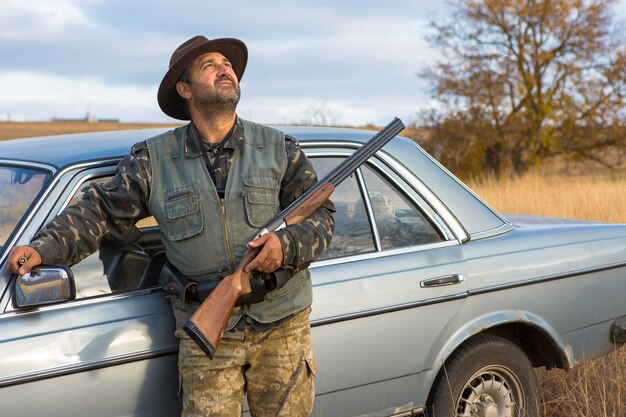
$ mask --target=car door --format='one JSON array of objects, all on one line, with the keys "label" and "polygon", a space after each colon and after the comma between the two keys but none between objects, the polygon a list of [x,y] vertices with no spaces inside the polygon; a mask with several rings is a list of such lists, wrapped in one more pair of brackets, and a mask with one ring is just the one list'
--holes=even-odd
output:
[{"label": "car door", "polygon": [[[134,415],[171,416],[179,415],[177,360],[178,343],[173,334],[174,325],[169,302],[153,282],[142,281],[142,273],[150,261],[150,255],[141,246],[109,244],[72,268],[77,288],[77,300],[25,311],[16,309],[11,298],[13,281],[2,298],[0,322],[0,400],[3,415],[20,416],[130,416]],[[73,199],[78,198],[84,185],[91,181],[105,181],[112,173],[112,166],[95,166],[63,171],[44,195],[46,199],[29,219],[23,235],[17,239],[17,243],[27,243],[35,232]],[[149,227],[144,229],[146,248],[157,251]],[[9,276],[3,267],[1,274]]]},{"label": "car door", "polygon": [[[338,187],[332,197],[338,211],[334,215],[336,226],[333,242],[324,257],[311,267],[314,286],[314,298],[312,316],[312,341],[317,363],[315,415],[339,417],[378,412],[384,415],[420,407],[416,398],[425,359],[438,333],[460,308],[466,296],[462,250],[459,239],[415,187],[407,182],[381,161],[373,159]],[[320,177],[340,161],[336,151],[309,153]]]}]

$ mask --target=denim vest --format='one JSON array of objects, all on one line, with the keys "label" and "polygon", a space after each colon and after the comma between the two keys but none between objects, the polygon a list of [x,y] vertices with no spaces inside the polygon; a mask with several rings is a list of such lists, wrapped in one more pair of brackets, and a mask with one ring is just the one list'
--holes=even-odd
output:
[{"label": "denim vest", "polygon": [[[244,127],[244,146],[236,150],[227,181],[224,199],[220,199],[202,157],[185,155],[186,127],[180,127],[147,140],[152,176],[149,210],[159,224],[168,259],[179,271],[197,282],[217,280],[231,273],[247,249],[246,245],[264,224],[280,210],[279,198],[280,184],[287,167],[284,133],[274,129],[242,120]],[[234,326],[243,313],[262,323],[270,323],[306,308],[312,301],[312,291],[309,270],[303,270],[294,275],[286,285],[267,294],[264,301],[236,309],[226,328]],[[199,304],[191,302],[174,302],[175,310],[182,310],[182,318],[177,313],[177,321],[186,320]]]}]

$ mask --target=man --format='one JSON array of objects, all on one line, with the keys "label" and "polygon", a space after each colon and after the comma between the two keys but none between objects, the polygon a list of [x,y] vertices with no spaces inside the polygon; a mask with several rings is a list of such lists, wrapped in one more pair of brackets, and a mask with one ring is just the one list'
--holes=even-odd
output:
[{"label": "man", "polygon": [[[317,180],[314,170],[295,140],[274,129],[240,119],[235,112],[240,96],[239,82],[247,64],[247,47],[237,39],[213,39],[197,36],[176,48],[158,91],[158,103],[167,115],[191,123],[137,144],[119,165],[115,177],[106,184],[91,187],[80,202],[66,209],[41,231],[29,245],[13,248],[9,256],[9,270],[23,274],[38,264],[74,264],[96,250],[104,239],[128,240],[128,235],[136,235],[135,222],[149,215],[154,215],[159,224],[169,263],[186,278],[201,284],[218,280],[231,273],[247,247],[258,248],[258,254],[246,268],[254,273],[254,293],[242,298],[229,320],[223,339],[211,362],[180,328],[201,303],[197,295],[184,293],[172,299],[180,345],[179,364],[184,416],[240,416],[245,393],[253,416],[306,416],[312,411],[314,362],[310,347],[309,317],[312,289],[307,266],[321,255],[330,242],[334,227],[332,202],[327,202],[303,222],[249,241],[266,221],[301,195]],[[27,258],[23,266],[18,263],[19,257]]]}]

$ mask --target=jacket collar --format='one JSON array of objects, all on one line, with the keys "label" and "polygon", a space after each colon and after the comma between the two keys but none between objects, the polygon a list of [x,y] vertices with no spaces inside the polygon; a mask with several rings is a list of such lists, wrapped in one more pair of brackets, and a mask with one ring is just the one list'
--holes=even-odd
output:
[{"label": "jacket collar", "polygon": [[[185,126],[185,153],[187,157],[198,157],[202,155],[202,151],[199,146],[202,141],[194,124],[192,122]],[[244,128],[240,118],[236,117],[236,122],[231,131],[221,143],[223,148],[228,149],[236,149],[241,147],[245,139],[244,134]]]}]

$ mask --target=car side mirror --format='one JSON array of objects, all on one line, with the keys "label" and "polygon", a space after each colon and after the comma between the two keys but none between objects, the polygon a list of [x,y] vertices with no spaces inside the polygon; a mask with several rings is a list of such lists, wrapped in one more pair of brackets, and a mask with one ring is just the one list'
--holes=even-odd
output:
[{"label": "car side mirror", "polygon": [[43,267],[35,267],[28,273],[18,277],[16,282],[14,294],[14,304],[19,309],[25,309],[69,301],[75,299],[76,295],[76,289],[73,275],[71,269],[64,267],[56,267],[45,266]]}]

